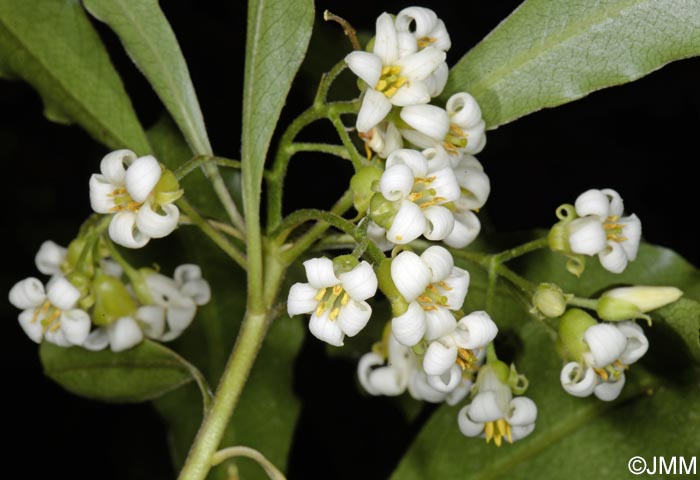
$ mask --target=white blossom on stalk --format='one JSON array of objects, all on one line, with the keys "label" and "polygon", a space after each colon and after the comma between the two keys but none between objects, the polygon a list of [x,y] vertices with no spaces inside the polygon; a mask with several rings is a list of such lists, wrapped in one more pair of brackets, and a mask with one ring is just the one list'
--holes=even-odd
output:
[{"label": "white blossom on stalk", "polygon": [[592,189],[585,192],[578,197],[575,203],[576,214],[580,217],[573,220],[568,226],[570,251],[586,255],[598,255],[601,265],[610,272],[621,273],[626,267],[629,261],[633,261],[637,255],[642,231],[641,222],[635,214],[623,217],[623,202],[620,196],[615,190],[609,189],[598,190]]},{"label": "white blossom on stalk", "polygon": [[521,396],[514,398],[510,387],[499,379],[498,375],[487,365],[480,371],[475,388],[477,392],[470,403],[461,409],[458,414],[458,425],[461,432],[466,436],[472,437],[479,436],[486,439],[487,443],[493,440],[496,445],[500,446],[504,439],[510,443],[524,438],[534,430],[537,416],[537,407],[531,399]]},{"label": "white blossom on stalk", "polygon": [[381,158],[387,158],[393,152],[403,147],[403,139],[398,129],[394,123],[389,121],[384,121],[371,129],[366,133],[360,133],[360,137],[364,140],[367,147],[376,153]]},{"label": "white blossom on stalk", "polygon": [[46,240],[40,247],[35,257],[35,264],[37,268],[42,274],[49,275],[56,275],[62,273],[61,266],[66,259],[67,249],[50,240]]},{"label": "white blossom on stalk", "polygon": [[[380,178],[379,187],[382,196],[391,203],[391,207],[395,214],[389,218],[384,220],[381,226],[387,230],[386,235],[388,241],[398,244],[406,244],[423,235],[430,240],[442,240],[450,234],[454,227],[454,214],[443,205],[457,200],[460,194],[459,185],[452,169],[448,166],[441,165],[436,168],[418,151],[407,149],[401,149],[393,152],[386,161],[386,169]],[[370,212],[376,222],[382,222],[375,211]]]},{"label": "white blossom on stalk", "polygon": [[391,269],[392,279],[397,289],[408,303],[408,308],[405,313],[392,319],[392,333],[400,343],[407,346],[414,346],[423,338],[429,341],[437,339],[455,330],[457,322],[453,313],[461,309],[469,287],[469,272],[455,266],[452,256],[445,248],[438,246],[431,246],[419,256],[412,252],[406,251],[401,252],[392,260]]},{"label": "white blossom on stalk", "polygon": [[648,349],[648,341],[641,327],[632,320],[615,324],[605,323],[596,324],[587,328],[583,336],[583,340],[588,347],[589,351],[583,354],[580,362],[573,361],[566,364],[561,370],[560,381],[565,391],[576,397],[586,397],[592,394],[604,401],[612,401],[618,397],[625,383],[625,370],[645,354]]},{"label": "white blossom on stalk", "polygon": [[342,346],[345,335],[354,336],[364,328],[371,315],[371,307],[365,300],[375,295],[378,284],[377,277],[369,263],[362,261],[351,269],[337,274],[332,260],[322,257],[308,260],[304,262],[308,283],[295,283],[290,290],[287,305],[289,316],[311,313],[309,328],[312,334],[319,339],[335,346]]},{"label": "white blossom on stalk", "polygon": [[93,211],[103,214],[114,214],[109,227],[109,234],[114,242],[128,248],[140,248],[146,245],[151,238],[161,238],[167,236],[176,228],[179,218],[179,210],[172,202],[181,195],[174,177],[166,179],[168,184],[162,192],[157,188],[163,179],[163,169],[156,159],[150,155],[139,157],[132,151],[124,149],[112,152],[104,157],[100,165],[101,174],[93,174],[90,180],[90,200]]},{"label": "white blossom on stalk", "polygon": [[396,29],[399,34],[410,34],[414,37],[418,50],[430,46],[446,52],[451,48],[451,41],[444,23],[432,10],[423,7],[413,6],[401,10],[396,17],[395,22]]},{"label": "white blossom on stalk", "polygon": [[361,132],[368,132],[386,118],[393,105],[402,106],[425,104],[431,100],[430,91],[425,82],[445,60],[445,52],[431,45],[410,54],[416,42],[410,33],[400,35],[390,14],[382,13],[376,21],[376,34],[372,53],[359,51],[351,52],[345,59],[350,69],[367,84],[367,86],[357,120],[357,129]]}]

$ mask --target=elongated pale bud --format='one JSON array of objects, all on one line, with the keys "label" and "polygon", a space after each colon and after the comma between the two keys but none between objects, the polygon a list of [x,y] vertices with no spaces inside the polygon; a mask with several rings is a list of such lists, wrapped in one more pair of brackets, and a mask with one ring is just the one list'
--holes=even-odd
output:
[{"label": "elongated pale bud", "polygon": [[597,313],[600,318],[607,321],[622,321],[637,318],[649,318],[645,313],[655,310],[678,300],[684,294],[681,290],[675,287],[634,286],[613,289],[604,293],[601,297],[598,304]]},{"label": "elongated pale bud", "polygon": [[553,318],[560,317],[566,310],[567,301],[572,295],[565,295],[560,287],[554,284],[546,283],[541,283],[537,288],[533,296],[533,309],[546,317]]}]

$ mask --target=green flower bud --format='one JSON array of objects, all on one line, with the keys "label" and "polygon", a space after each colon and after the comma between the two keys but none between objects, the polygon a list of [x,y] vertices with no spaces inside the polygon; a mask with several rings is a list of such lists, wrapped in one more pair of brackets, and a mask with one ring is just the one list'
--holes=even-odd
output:
[{"label": "green flower bud", "polygon": [[349,254],[336,257],[333,260],[333,266],[334,272],[336,276],[350,271],[356,267],[359,263],[358,259],[354,256]]},{"label": "green flower bud", "polygon": [[649,319],[646,313],[674,302],[680,298],[683,293],[680,289],[673,287],[634,286],[614,289],[606,292],[601,296],[598,304],[597,313],[600,318],[607,321],[622,321],[630,319],[641,318]]},{"label": "green flower bud", "polygon": [[370,216],[372,220],[383,228],[387,229],[391,228],[393,220],[397,213],[400,206],[400,202],[393,202],[388,200],[380,193],[375,193],[372,197],[370,203]]},{"label": "green flower bud", "polygon": [[378,181],[382,174],[382,170],[374,166],[363,166],[353,176],[350,182],[350,186],[353,192],[353,200],[355,209],[360,213],[366,213],[369,209],[371,200],[374,193],[372,188],[374,183]]},{"label": "green flower bud", "polygon": [[554,284],[546,283],[541,283],[537,288],[532,299],[534,310],[549,318],[555,318],[563,315],[566,309],[568,299],[573,295],[565,295],[560,287]]},{"label": "green flower bud", "polygon": [[98,273],[94,280],[92,285],[95,298],[95,306],[92,317],[93,323],[99,326],[103,326],[111,324],[119,318],[133,315],[137,308],[136,304],[122,282],[118,279],[104,274]]},{"label": "green flower bud", "polygon": [[566,357],[576,361],[581,361],[584,353],[589,351],[588,345],[584,341],[584,333],[590,327],[598,323],[591,315],[580,309],[575,308],[567,311],[562,317],[559,324],[559,338],[561,345]]}]

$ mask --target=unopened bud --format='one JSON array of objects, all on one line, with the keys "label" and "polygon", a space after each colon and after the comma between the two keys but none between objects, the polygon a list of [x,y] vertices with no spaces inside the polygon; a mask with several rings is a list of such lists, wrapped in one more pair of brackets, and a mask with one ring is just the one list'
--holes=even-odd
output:
[{"label": "unopened bud", "polygon": [[[381,227],[387,230],[391,228],[393,220],[397,213],[400,206],[400,202],[393,202],[386,199],[381,193],[377,193],[372,196],[370,204],[370,215],[372,220]],[[399,204],[398,208],[395,204]]]},{"label": "unopened bud", "polygon": [[136,305],[125,286],[119,279],[103,274],[98,274],[93,281],[93,289],[95,297],[95,308],[92,318],[94,324],[101,326],[108,325],[122,317],[132,316],[136,310]]},{"label": "unopened bud", "polygon": [[352,176],[350,183],[351,190],[353,191],[353,200],[355,209],[359,212],[363,214],[367,212],[370,206],[370,202],[374,193],[372,187],[375,182],[378,182],[383,172],[379,168],[372,166],[363,166]]},{"label": "unopened bud", "polygon": [[607,321],[621,321],[638,318],[649,318],[645,313],[652,311],[674,302],[680,298],[683,293],[680,289],[673,287],[634,286],[630,287],[617,288],[606,292],[602,295],[598,303],[597,313],[600,318]]},{"label": "unopened bud", "polygon": [[588,328],[599,323],[590,315],[581,309],[575,308],[567,311],[562,317],[559,324],[559,339],[561,342],[562,349],[567,357],[572,360],[581,361],[584,353],[588,352],[589,348],[584,339],[584,334]]},{"label": "unopened bud", "polygon": [[567,301],[572,295],[565,295],[560,287],[554,284],[542,283],[537,288],[532,299],[534,309],[542,314],[546,317],[553,318],[560,317],[566,311]]}]

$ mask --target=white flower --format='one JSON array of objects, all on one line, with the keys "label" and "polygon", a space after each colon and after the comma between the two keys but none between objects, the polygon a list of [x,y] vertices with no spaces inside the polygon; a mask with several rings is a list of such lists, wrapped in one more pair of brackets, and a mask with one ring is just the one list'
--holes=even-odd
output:
[{"label": "white flower", "polygon": [[359,361],[357,370],[359,382],[368,393],[375,396],[383,395],[388,396],[396,396],[401,394],[406,390],[410,376],[415,367],[415,354],[408,348],[399,343],[390,335],[387,342],[388,360],[373,352],[363,355]]},{"label": "white flower", "polygon": [[414,346],[423,338],[429,341],[439,338],[455,330],[457,322],[452,312],[461,309],[469,287],[469,272],[453,265],[454,261],[451,255],[444,247],[432,246],[424,251],[420,257],[413,252],[403,251],[393,259],[391,266],[391,275],[397,289],[409,304],[406,312],[392,319],[392,332],[398,341],[407,346]]},{"label": "white flower", "polygon": [[384,121],[371,129],[366,133],[360,132],[360,136],[365,142],[368,148],[377,153],[380,158],[387,158],[393,152],[403,147],[403,140],[399,131],[395,124],[389,121]]},{"label": "white flower", "polygon": [[428,46],[434,47],[446,52],[450,49],[451,45],[450,38],[444,23],[433,11],[427,8],[414,6],[403,9],[398,14],[395,21],[396,29],[400,34],[409,33],[414,37],[418,48],[424,48]]},{"label": "white flower", "polygon": [[367,132],[381,122],[391,110],[392,105],[403,106],[424,104],[430,101],[430,90],[424,81],[445,61],[445,52],[431,45],[414,52],[415,41],[410,33],[399,34],[390,15],[384,12],[376,21],[376,33],[373,53],[358,51],[350,53],[345,59],[350,69],[368,85],[357,120],[357,129],[361,132]]},{"label": "white flower", "polygon": [[[442,205],[459,199],[460,191],[454,172],[449,166],[437,165],[441,168],[436,168],[419,152],[407,149],[401,149],[393,152],[386,161],[386,169],[380,178],[379,187],[382,196],[391,203],[395,213],[392,218],[380,226],[387,229],[386,235],[388,241],[399,244],[406,244],[423,235],[430,240],[442,240],[450,234],[454,227],[454,217],[451,211]],[[376,211],[372,211],[374,221],[379,222]]]},{"label": "white flower", "polygon": [[626,267],[628,262],[636,258],[641,237],[641,222],[635,214],[622,218],[623,210],[623,201],[617,192],[611,189],[591,189],[580,195],[575,202],[575,209],[578,217],[568,225],[570,247],[573,252],[586,255],[598,255],[601,265],[606,269],[614,273],[621,273]]},{"label": "white flower", "polygon": [[624,370],[644,355],[648,349],[648,341],[640,326],[631,321],[613,324],[603,323],[588,327],[584,333],[583,339],[590,350],[583,354],[582,362],[569,362],[561,369],[560,380],[563,387],[569,394],[578,397],[586,397],[594,393],[600,400],[611,401],[618,397],[625,383]]},{"label": "white flower", "polygon": [[110,351],[117,352],[124,351],[134,347],[143,341],[144,334],[137,320],[144,321],[143,318],[139,318],[137,312],[137,318],[130,316],[121,317],[105,327],[100,327],[92,331],[83,345],[84,348],[93,351],[98,351],[110,347]]},{"label": "white flower", "polygon": [[354,336],[365,327],[371,315],[371,307],[365,300],[375,295],[378,283],[376,275],[368,262],[362,261],[350,270],[336,275],[333,261],[324,257],[307,260],[304,264],[308,283],[295,283],[290,290],[287,305],[289,316],[311,313],[309,328],[312,334],[319,339],[335,346],[342,346],[345,335]]},{"label": "white flower", "polygon": [[90,330],[91,321],[89,315],[83,310],[75,307],[81,296],[80,291],[67,279],[61,275],[55,275],[48,283],[45,289],[43,284],[38,279],[31,277],[23,280],[15,284],[10,291],[9,300],[16,307],[22,310],[18,318],[20,325],[33,342],[40,343],[43,339],[61,346],[82,345],[85,341]]},{"label": "white flower", "polygon": [[40,272],[46,275],[53,275],[62,274],[61,265],[65,260],[67,253],[67,249],[50,240],[46,240],[40,247],[35,257],[35,264]]},{"label": "white flower", "polygon": [[103,214],[114,214],[109,227],[109,235],[117,244],[130,248],[140,248],[146,245],[151,238],[161,238],[168,235],[176,228],[179,218],[179,209],[171,203],[176,197],[164,202],[158,203],[153,192],[160,180],[163,170],[157,160],[151,155],[137,158],[133,151],[127,150],[118,150],[105,155],[100,165],[101,174],[93,174],[90,180],[90,200],[93,211]]},{"label": "white flower", "polygon": [[464,435],[469,437],[480,436],[486,439],[487,443],[493,440],[496,445],[500,446],[504,439],[511,443],[527,436],[534,430],[537,413],[537,407],[531,399],[523,396],[513,398],[510,387],[502,383],[494,372],[487,367],[483,368],[477,381],[478,392],[471,402],[460,410],[458,414],[458,425],[460,430]]},{"label": "white flower", "polygon": [[474,98],[466,92],[451,95],[444,109],[431,105],[429,109],[423,105],[407,106],[401,109],[400,115],[403,121],[412,128],[401,129],[402,136],[408,141],[421,148],[442,147],[454,157],[459,158],[465,154],[475,154],[480,152],[486,144],[485,123],[482,119],[480,107]]}]

